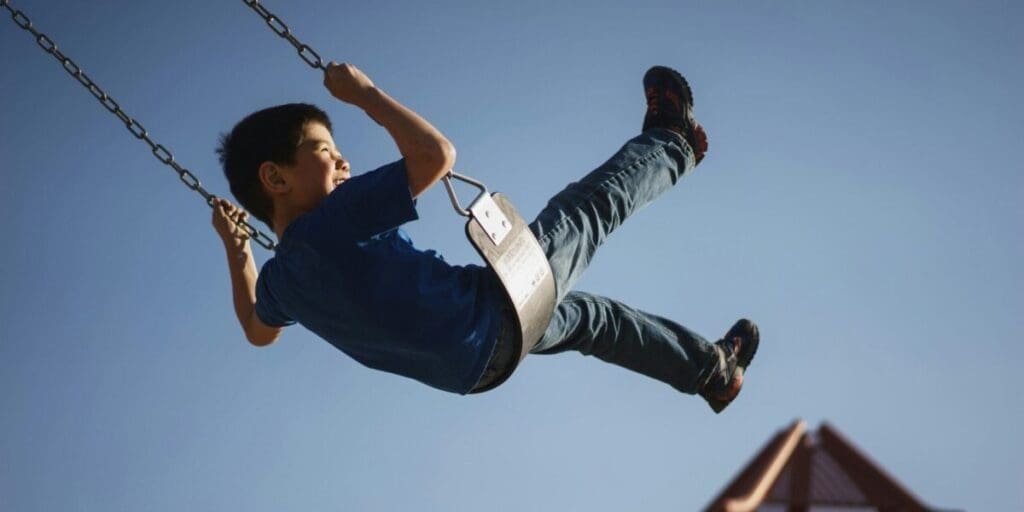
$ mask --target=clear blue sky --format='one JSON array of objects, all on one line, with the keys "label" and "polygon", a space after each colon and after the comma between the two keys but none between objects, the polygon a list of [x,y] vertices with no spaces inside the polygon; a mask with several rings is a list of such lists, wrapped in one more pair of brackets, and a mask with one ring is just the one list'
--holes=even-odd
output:
[{"label": "clear blue sky", "polygon": [[[0,510],[311,510],[680,511],[703,507],[770,436],[795,418],[831,422],[929,504],[975,510],[1024,510],[1024,410],[1019,375],[1024,353],[1024,167],[1019,156],[1024,139],[1022,9],[1020,2],[595,2],[584,8],[577,2],[346,2],[281,0],[267,4],[326,57],[357,64],[384,89],[435,123],[458,146],[459,168],[513,197],[522,212],[536,212],[553,192],[597,165],[639,130],[644,106],[640,78],[650,64],[673,65],[689,76],[712,147],[702,167],[612,236],[579,286],[677,320],[714,340],[742,315],[761,324],[763,344],[738,403],[715,417],[702,401],[596,360],[572,354],[529,358],[509,383],[483,396],[461,397],[363,368],[298,326],[267,350],[248,347],[232,315],[226,266],[205,205],[8,18],[1,19],[0,214],[5,226],[0,263]],[[398,155],[387,135],[360,112],[331,100],[312,71],[240,1],[12,1],[216,194],[228,193],[213,151],[218,135],[251,110],[296,99],[321,104],[334,116],[336,140],[357,169],[372,169]],[[419,246],[439,248],[452,262],[476,261],[441,187],[419,201],[421,220],[407,227]]]}]

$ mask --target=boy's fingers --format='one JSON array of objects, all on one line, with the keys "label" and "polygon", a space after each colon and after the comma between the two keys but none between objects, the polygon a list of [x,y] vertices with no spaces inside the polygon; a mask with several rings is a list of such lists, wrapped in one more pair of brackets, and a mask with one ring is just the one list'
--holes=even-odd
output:
[{"label": "boy's fingers", "polygon": [[331,75],[333,75],[338,65],[335,61],[330,61],[327,65],[324,71],[325,79],[325,83],[327,82]]},{"label": "boy's fingers", "polygon": [[230,221],[230,224],[237,225],[248,220],[248,212],[238,207],[226,199],[218,198],[215,202],[217,208],[214,209],[214,216],[222,221]]}]

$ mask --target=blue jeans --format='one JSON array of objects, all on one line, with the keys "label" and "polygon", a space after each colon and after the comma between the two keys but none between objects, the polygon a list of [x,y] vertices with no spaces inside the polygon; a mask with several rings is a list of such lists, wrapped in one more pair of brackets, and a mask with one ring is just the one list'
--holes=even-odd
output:
[{"label": "blue jeans", "polygon": [[718,356],[712,345],[702,337],[673,321],[638,310],[606,297],[572,290],[574,284],[588,266],[596,250],[619,225],[634,212],[647,205],[672,186],[695,165],[693,151],[681,136],[667,130],[650,130],[628,142],[606,162],[579,181],[571,184],[552,198],[530,226],[546,254],[554,275],[558,300],[551,322],[541,340],[530,352],[536,354],[550,354],[573,350],[640,373],[664,382],[685,393],[696,393],[718,362]]}]

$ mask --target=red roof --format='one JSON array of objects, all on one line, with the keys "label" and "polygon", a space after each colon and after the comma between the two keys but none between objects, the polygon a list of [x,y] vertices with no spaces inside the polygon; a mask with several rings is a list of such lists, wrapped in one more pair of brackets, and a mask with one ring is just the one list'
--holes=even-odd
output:
[{"label": "red roof", "polygon": [[790,426],[778,432],[707,507],[708,511],[739,512],[752,511],[763,505],[794,511],[807,511],[811,506],[860,507],[883,511],[923,511],[932,510],[828,424],[822,424],[816,433],[806,432],[806,424],[798,419]]}]

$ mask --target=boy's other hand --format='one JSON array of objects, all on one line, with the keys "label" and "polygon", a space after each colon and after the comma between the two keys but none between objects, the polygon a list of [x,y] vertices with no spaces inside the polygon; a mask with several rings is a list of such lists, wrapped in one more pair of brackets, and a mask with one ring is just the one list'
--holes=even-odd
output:
[{"label": "boy's other hand", "polygon": [[235,248],[240,247],[247,243],[249,236],[248,232],[237,224],[241,221],[247,221],[249,214],[226,199],[221,198],[217,198],[214,204],[212,220],[213,226],[227,248]]},{"label": "boy's other hand", "polygon": [[324,85],[333,96],[342,101],[362,108],[370,93],[375,89],[375,85],[363,72],[353,65],[346,63],[338,64],[332,61],[328,64],[324,74]]}]

